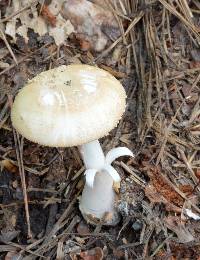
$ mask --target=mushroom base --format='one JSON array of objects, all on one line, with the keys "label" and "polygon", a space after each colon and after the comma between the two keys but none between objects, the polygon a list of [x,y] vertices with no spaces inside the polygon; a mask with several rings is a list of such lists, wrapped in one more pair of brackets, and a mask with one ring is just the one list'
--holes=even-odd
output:
[{"label": "mushroom base", "polygon": [[79,207],[82,214],[86,221],[92,224],[96,225],[100,223],[104,225],[115,225],[119,222],[120,218],[118,214],[115,206],[118,199],[116,194],[113,188],[113,180],[111,176],[105,171],[101,171],[96,173],[94,180],[94,184],[93,187],[88,186],[87,183],[85,184],[80,201]]},{"label": "mushroom base", "polygon": [[97,225],[101,224],[107,226],[114,226],[118,224],[121,218],[117,211],[105,213],[104,217],[101,219],[95,217],[94,215],[85,213],[84,212],[80,205],[79,208],[81,212],[83,217],[86,221],[88,223],[92,225]]}]

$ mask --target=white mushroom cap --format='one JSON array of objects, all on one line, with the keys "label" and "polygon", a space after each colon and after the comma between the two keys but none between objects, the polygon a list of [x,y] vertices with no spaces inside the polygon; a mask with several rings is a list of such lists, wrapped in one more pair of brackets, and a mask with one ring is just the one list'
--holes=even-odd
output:
[{"label": "white mushroom cap", "polygon": [[27,83],[25,87],[21,89],[15,99],[11,113],[11,118],[14,128],[25,137],[32,141],[46,146],[59,147],[74,146],[83,144],[105,136],[111,130],[116,126],[125,109],[125,102],[126,96],[125,91],[120,82],[107,72],[101,69],[87,65],[74,65],[64,66],[65,65],[41,73]]}]

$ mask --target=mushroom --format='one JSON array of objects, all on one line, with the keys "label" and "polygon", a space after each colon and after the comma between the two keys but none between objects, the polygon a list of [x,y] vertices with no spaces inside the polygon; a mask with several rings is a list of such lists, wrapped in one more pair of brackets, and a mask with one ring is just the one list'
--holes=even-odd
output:
[{"label": "mushroom", "polygon": [[80,201],[79,206],[83,216],[88,221],[94,224],[108,213],[109,217],[104,224],[112,225],[116,224],[119,218],[115,208],[116,193],[112,187],[120,184],[120,176],[111,164],[117,157],[126,155],[133,156],[132,152],[127,147],[121,147],[115,148],[108,152],[105,157],[98,139],[106,135],[116,126],[122,115],[125,109],[125,102],[126,96],[125,91],[120,82],[107,72],[101,69],[87,65],[63,65],[61,66],[41,73],[27,83],[25,87],[20,90],[14,101],[11,112],[11,120],[14,127],[19,133],[29,140],[45,146],[56,147],[65,147],[78,146],[86,168],[85,173],[86,181]]}]

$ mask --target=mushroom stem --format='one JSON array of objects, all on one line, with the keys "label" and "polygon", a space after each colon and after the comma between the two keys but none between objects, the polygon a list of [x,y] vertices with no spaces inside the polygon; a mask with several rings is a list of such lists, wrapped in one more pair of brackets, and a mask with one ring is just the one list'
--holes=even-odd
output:
[{"label": "mushroom stem", "polygon": [[123,156],[133,156],[133,154],[128,148],[124,147],[113,148],[105,157],[99,142],[100,141],[96,140],[89,143],[83,145],[79,147],[86,169],[85,173],[86,177],[86,181],[80,201],[79,207],[81,211],[83,216],[89,223],[93,224],[97,224],[99,220],[103,219],[103,224],[108,225],[116,225],[119,220],[119,216],[116,209],[115,204],[117,197],[113,187],[118,188],[120,187],[120,177],[118,173],[111,164],[116,158]]},{"label": "mushroom stem", "polygon": [[119,218],[117,213],[114,208],[116,196],[116,194],[113,188],[113,179],[107,171],[102,169],[105,167],[105,157],[102,149],[100,144],[98,140],[96,140],[89,143],[82,145],[79,149],[81,153],[86,169],[86,181],[80,201],[79,207],[85,219],[91,223],[97,224],[96,221],[102,219],[107,212],[110,219],[106,219],[106,225],[114,225],[118,222]]},{"label": "mushroom stem", "polygon": [[80,152],[82,156],[86,169],[98,169],[96,170],[103,168],[105,161],[105,157],[102,149],[100,144],[98,140],[97,140],[81,145],[79,148]]},{"label": "mushroom stem", "polygon": [[[85,184],[79,206],[81,212],[83,216],[86,220],[87,221],[92,224],[97,224],[99,220],[103,219],[105,224],[109,225],[113,225],[117,224],[119,220],[119,216],[115,208],[116,193],[113,189],[113,180],[111,176],[105,171],[101,171],[97,172],[95,176],[93,187],[90,187],[87,183]],[[104,214],[108,213],[106,216]]]}]

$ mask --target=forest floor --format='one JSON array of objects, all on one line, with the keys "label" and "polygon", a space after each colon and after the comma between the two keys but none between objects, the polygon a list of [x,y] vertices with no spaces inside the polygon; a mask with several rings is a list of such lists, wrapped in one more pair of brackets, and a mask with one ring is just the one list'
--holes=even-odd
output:
[{"label": "forest floor", "polygon": [[[48,8],[50,1],[13,1],[1,0],[0,6],[0,167],[0,259],[70,259],[74,260],[127,259],[160,259],[164,260],[191,259],[200,259],[200,102],[200,3],[196,0],[138,0],[102,1],[74,1],[75,4],[81,3],[92,9],[90,17],[83,18],[86,13],[67,15],[75,30],[68,25],[69,35],[60,43],[61,38],[49,31],[44,34],[30,22],[36,15],[51,27],[56,28],[56,17]],[[127,109],[118,126],[106,137],[100,140],[105,152],[116,146],[126,146],[135,153],[134,159],[121,158],[113,164],[122,178],[118,204],[121,220],[116,227],[108,227],[100,224],[95,227],[86,223],[78,209],[78,200],[84,185],[84,168],[77,147],[63,149],[44,147],[22,138],[12,127],[10,119],[10,112],[13,100],[18,91],[27,81],[41,72],[63,64],[67,64],[79,63],[95,65],[108,71],[121,81],[127,92]],[[101,14],[97,19],[93,19],[94,8],[100,8]],[[89,23],[87,30],[81,27],[81,22],[84,18]],[[113,15],[116,25],[111,18],[101,23],[105,11],[105,17]],[[27,3],[14,8],[14,3]],[[28,18],[21,15],[31,11]],[[75,19],[78,15],[82,15],[81,20]],[[24,22],[25,26],[17,30]],[[31,18],[29,22],[22,20]]]}]

